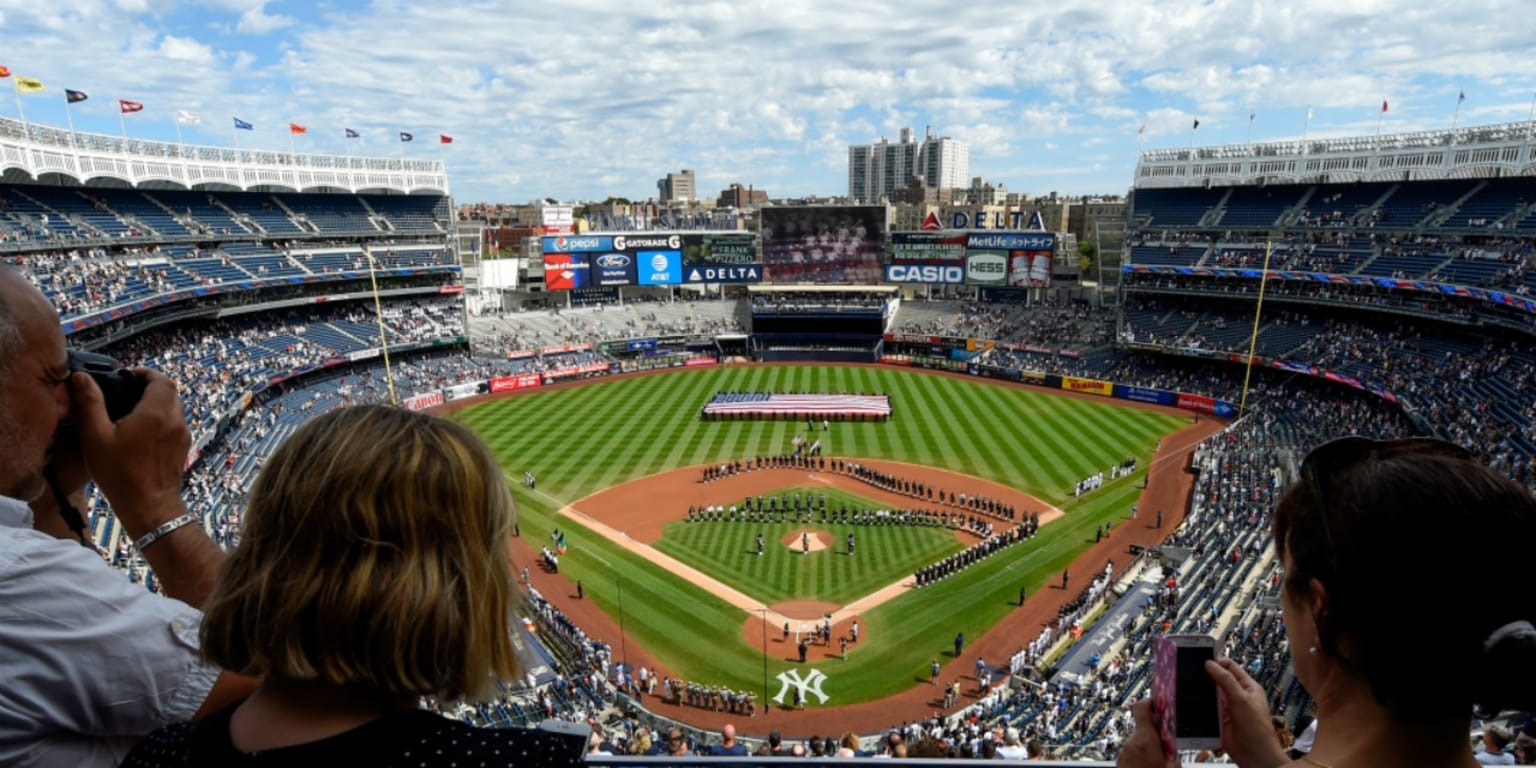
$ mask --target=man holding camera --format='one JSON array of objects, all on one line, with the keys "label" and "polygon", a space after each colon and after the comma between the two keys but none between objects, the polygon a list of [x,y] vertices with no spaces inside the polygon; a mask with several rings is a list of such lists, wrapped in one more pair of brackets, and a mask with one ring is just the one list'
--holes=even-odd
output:
[{"label": "man holding camera", "polygon": [[[132,372],[144,385],[140,401],[116,423],[109,418],[102,391],[89,374],[73,371],[55,310],[40,292],[10,267],[0,267],[0,680],[0,765],[117,765],[137,739],[164,724],[200,717],[246,695],[253,683],[206,664],[197,656],[198,607],[212,589],[223,555],[182,502],[179,485],[191,439],[174,384],[162,374],[142,368]],[[85,506],[84,485],[94,481],[110,501],[120,523],[149,562],[169,599],[155,596],[110,568],[65,517]]]}]

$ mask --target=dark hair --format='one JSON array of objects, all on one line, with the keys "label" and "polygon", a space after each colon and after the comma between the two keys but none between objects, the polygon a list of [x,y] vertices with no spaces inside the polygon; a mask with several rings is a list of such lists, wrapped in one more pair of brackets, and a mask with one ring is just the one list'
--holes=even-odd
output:
[{"label": "dark hair", "polygon": [[[1531,572],[1523,551],[1536,536],[1536,504],[1526,489],[1476,461],[1434,453],[1394,452],[1387,447],[1351,466],[1330,468],[1316,489],[1308,482],[1295,483],[1280,500],[1273,527],[1278,556],[1291,555],[1285,587],[1302,596],[1313,578],[1323,584],[1326,597],[1318,617],[1318,649],[1363,675],[1376,699],[1397,722],[1414,723],[1469,717],[1470,709],[1529,708],[1536,704],[1536,632],[1506,632],[1502,641],[1485,653],[1484,642],[1502,626],[1536,617],[1530,603],[1518,597]],[[1449,580],[1461,598],[1453,603],[1426,601],[1424,589],[1442,587]],[[1316,495],[1326,498],[1326,510],[1319,510]]]}]

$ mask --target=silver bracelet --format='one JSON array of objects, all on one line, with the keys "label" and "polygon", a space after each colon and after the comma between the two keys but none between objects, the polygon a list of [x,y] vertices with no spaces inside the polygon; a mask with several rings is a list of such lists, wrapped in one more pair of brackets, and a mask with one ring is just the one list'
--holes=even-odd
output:
[{"label": "silver bracelet", "polygon": [[186,525],[200,522],[200,517],[195,513],[189,511],[175,518],[160,525],[137,539],[133,543],[134,548],[140,552],[164,536]]}]

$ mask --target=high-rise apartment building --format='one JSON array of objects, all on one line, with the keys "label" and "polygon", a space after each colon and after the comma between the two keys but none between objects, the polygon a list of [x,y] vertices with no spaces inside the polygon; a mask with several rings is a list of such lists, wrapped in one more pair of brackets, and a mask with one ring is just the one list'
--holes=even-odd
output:
[{"label": "high-rise apartment building", "polygon": [[912,129],[903,127],[898,144],[882,138],[877,144],[849,146],[849,197],[859,202],[872,203],[910,185],[915,178],[922,177],[928,187],[945,189],[964,188],[969,180],[969,148],[967,143],[946,137],[936,137],[929,128],[920,142],[916,140]]},{"label": "high-rise apartment building", "polygon": [[694,202],[697,198],[694,170],[684,169],[678,173],[669,173],[657,182],[660,202]]}]

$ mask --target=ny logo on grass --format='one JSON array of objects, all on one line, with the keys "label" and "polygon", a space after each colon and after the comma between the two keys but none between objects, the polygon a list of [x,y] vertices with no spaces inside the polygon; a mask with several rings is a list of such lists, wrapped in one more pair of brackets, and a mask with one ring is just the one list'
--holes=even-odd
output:
[{"label": "ny logo on grass", "polygon": [[781,684],[780,692],[772,699],[777,704],[784,705],[784,699],[792,687],[799,690],[801,702],[806,702],[810,695],[817,696],[819,704],[825,704],[829,698],[821,689],[822,684],[827,680],[827,676],[819,670],[813,669],[802,679],[798,670],[791,670],[779,673],[777,678]]}]

